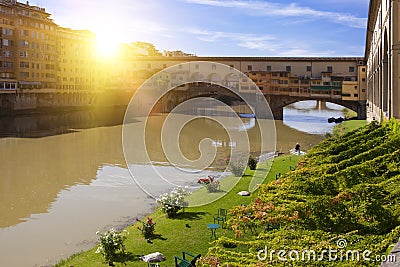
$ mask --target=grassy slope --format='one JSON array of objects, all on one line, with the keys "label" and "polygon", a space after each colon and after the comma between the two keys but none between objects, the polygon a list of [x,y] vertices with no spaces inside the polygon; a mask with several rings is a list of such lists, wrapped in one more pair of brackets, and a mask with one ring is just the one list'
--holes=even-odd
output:
[{"label": "grassy slope", "polygon": [[[177,218],[169,219],[160,211],[156,211],[149,215],[157,223],[156,228],[156,233],[158,237],[148,244],[134,225],[126,228],[129,232],[128,238],[126,242],[126,254],[120,256],[115,263],[115,266],[144,266],[143,262],[139,260],[139,256],[145,255],[157,251],[165,255],[167,260],[161,265],[166,266],[174,266],[174,255],[181,255],[182,250],[188,251],[196,254],[200,253],[205,256],[210,245],[210,230],[205,226],[213,221],[213,215],[217,212],[218,208],[223,208],[228,209],[238,205],[250,203],[256,197],[257,193],[252,194],[250,197],[244,197],[237,195],[238,191],[247,190],[254,171],[246,170],[245,175],[239,181],[234,188],[223,197],[210,204],[198,207],[186,208],[184,213],[180,214]],[[62,260],[57,266],[106,266],[101,255],[95,253],[96,247],[88,251],[80,253],[73,256],[66,260]],[[276,173],[285,173],[290,171],[290,166],[296,166],[299,156],[290,155],[276,158],[272,164],[271,169],[264,182],[266,183],[275,180]],[[224,229],[217,229],[217,236],[233,237],[232,231]],[[231,183],[234,177],[227,177],[222,185]],[[195,199],[200,196],[201,198],[201,192],[195,192],[191,197]],[[259,168],[265,168],[267,163],[260,164]],[[190,228],[186,227],[188,223]]]},{"label": "grassy slope", "polygon": [[[353,132],[334,137],[314,147],[302,162],[297,170],[286,175],[277,183],[261,186],[260,195],[264,203],[274,203],[275,209],[291,214],[295,211],[299,211],[299,219],[291,221],[278,220],[281,226],[278,230],[260,232],[258,237],[249,242],[233,238],[229,243],[234,243],[241,247],[240,254],[234,250],[222,247],[220,242],[211,248],[207,256],[217,258],[223,263],[231,263],[235,266],[264,266],[265,262],[258,262],[253,253],[267,245],[271,249],[278,249],[283,248],[301,251],[305,249],[322,250],[328,247],[337,248],[337,240],[344,237],[347,241],[346,249],[362,251],[366,249],[370,250],[374,256],[384,255],[391,243],[397,242],[400,232],[400,188],[400,124],[393,121],[375,127],[371,125]],[[337,262],[333,261],[307,262],[296,261],[291,262],[290,266],[380,266],[379,262],[368,261],[355,262],[349,261]],[[284,262],[277,261],[276,266],[286,266]],[[273,211],[267,213],[273,216]],[[266,218],[265,214],[262,219]]]},{"label": "grassy slope", "polygon": [[366,120],[347,120],[342,123],[335,126],[333,132],[334,134],[339,135],[356,130],[358,128],[362,127],[366,125]]}]

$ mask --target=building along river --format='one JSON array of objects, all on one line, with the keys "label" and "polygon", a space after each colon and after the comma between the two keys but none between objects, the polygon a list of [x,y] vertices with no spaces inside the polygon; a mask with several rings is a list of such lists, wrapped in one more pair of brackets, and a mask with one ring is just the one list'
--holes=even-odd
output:
[{"label": "building along river", "polygon": [[[0,144],[1,155],[0,166],[0,266],[42,266],[50,265],[79,251],[88,249],[94,246],[97,238],[94,232],[103,231],[111,227],[120,227],[134,222],[135,217],[143,216],[154,208],[154,200],[148,197],[135,183],[127,170],[122,148],[122,133],[123,109],[103,110],[78,111],[59,114],[40,114],[1,118],[0,127],[1,131]],[[276,121],[277,139],[277,150],[287,153],[298,141],[304,150],[321,141],[325,133],[332,131],[333,125],[327,123],[327,118],[341,115],[340,108],[332,105],[322,110],[314,109],[316,103],[307,101],[284,108],[284,121]],[[190,121],[190,127],[185,128],[181,133],[180,139],[183,153],[190,158],[199,157],[198,142],[212,133],[215,140],[226,140],[226,132],[219,129],[219,125],[204,119]],[[152,160],[164,168],[169,165],[156,144],[148,147]],[[257,149],[257,132],[250,118],[243,118],[245,129],[255,144],[250,145]],[[149,118],[149,127],[155,135],[160,131],[165,115],[159,115]],[[216,154],[224,155],[228,154],[229,146],[225,146]],[[144,122],[136,121],[138,125]]]}]

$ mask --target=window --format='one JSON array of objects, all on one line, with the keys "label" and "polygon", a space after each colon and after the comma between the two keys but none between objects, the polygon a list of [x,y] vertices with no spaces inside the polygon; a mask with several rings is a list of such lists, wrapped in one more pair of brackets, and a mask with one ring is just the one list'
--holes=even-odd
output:
[{"label": "window", "polygon": [[349,72],[352,73],[354,72],[354,67],[352,66],[349,67]]},{"label": "window", "polygon": [[13,46],[13,41],[7,39],[3,39],[3,46]]},{"label": "window", "polygon": [[291,71],[291,66],[286,66],[286,71],[289,72]]},{"label": "window", "polygon": [[364,68],[362,68],[362,72],[365,72],[367,70]]},{"label": "window", "polygon": [[362,89],[362,92],[365,93],[366,91],[366,89]]},{"label": "window", "polygon": [[25,30],[21,29],[20,32],[20,36],[28,36],[29,35],[29,31],[27,30]]},{"label": "window", "polygon": [[354,94],[354,97],[358,97],[358,94]]},{"label": "window", "polygon": [[4,58],[5,57],[12,57],[13,56],[13,52],[12,51],[8,51],[7,50],[3,51]]},{"label": "window", "polygon": [[2,31],[3,34],[6,35],[13,35],[13,30],[11,29],[3,28]]},{"label": "window", "polygon": [[312,70],[312,66],[307,66],[306,69],[307,72],[311,72]]},{"label": "window", "polygon": [[332,74],[333,70],[333,67],[331,66],[327,66],[327,72],[331,72]]},{"label": "window", "polygon": [[20,51],[20,57],[25,58],[27,58],[29,54],[28,51]]},{"label": "window", "polygon": [[4,68],[13,68],[13,62],[9,62],[5,61],[3,64]]},{"label": "window", "polygon": [[25,78],[29,77],[29,72],[20,72],[20,76],[21,78]]},{"label": "window", "polygon": [[271,71],[272,70],[272,66],[268,65],[267,67],[267,71]]},{"label": "window", "polygon": [[362,78],[362,82],[365,82],[367,80],[364,78]]},{"label": "window", "polygon": [[248,71],[252,71],[252,65],[248,65],[247,68]]},{"label": "window", "polygon": [[29,68],[29,62],[25,62],[21,61],[20,63],[20,67],[23,68]]},{"label": "window", "polygon": [[23,47],[29,47],[29,42],[25,40],[21,40],[20,42],[20,46]]}]

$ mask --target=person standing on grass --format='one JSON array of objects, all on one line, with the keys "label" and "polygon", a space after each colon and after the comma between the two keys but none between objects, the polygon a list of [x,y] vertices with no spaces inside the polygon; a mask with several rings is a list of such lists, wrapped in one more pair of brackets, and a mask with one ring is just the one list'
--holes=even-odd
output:
[{"label": "person standing on grass", "polygon": [[300,153],[300,144],[298,143],[296,143],[295,147],[295,151],[296,153]]}]

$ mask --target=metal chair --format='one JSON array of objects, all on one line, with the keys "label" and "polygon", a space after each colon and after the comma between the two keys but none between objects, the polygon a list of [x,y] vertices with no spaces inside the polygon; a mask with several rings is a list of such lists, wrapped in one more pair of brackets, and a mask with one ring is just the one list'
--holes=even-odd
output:
[{"label": "metal chair", "polygon": [[227,210],[225,209],[220,208],[219,207],[218,212],[215,216],[214,214],[214,223],[222,224],[221,225],[221,226],[224,230],[224,226],[226,222],[227,212]]},{"label": "metal chair", "polygon": [[[182,251],[182,258],[177,256],[174,256],[175,262],[175,266],[178,267],[194,267],[196,266],[196,262],[201,256],[201,254],[195,255],[185,251]],[[188,255],[191,259],[189,261]]]}]

